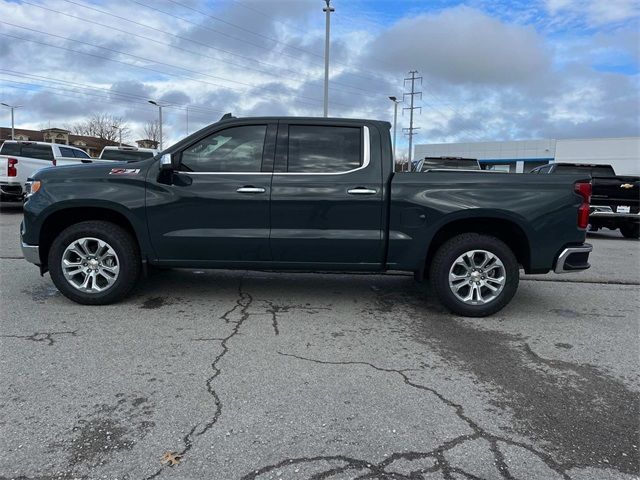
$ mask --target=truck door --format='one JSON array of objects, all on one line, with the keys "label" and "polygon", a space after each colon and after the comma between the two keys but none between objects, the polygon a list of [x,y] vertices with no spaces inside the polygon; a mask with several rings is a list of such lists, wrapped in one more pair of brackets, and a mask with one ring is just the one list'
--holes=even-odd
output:
[{"label": "truck door", "polygon": [[[380,145],[377,130],[356,122],[314,119],[307,121],[279,122],[275,169],[272,180],[271,211],[271,234],[270,239],[273,261],[285,264],[290,268],[310,266],[317,268],[338,269],[343,265],[353,269],[355,265],[364,270],[379,269],[383,261],[383,201]],[[371,130],[375,130],[376,146],[372,155]]]},{"label": "truck door", "polygon": [[159,181],[157,170],[149,172],[147,194],[147,215],[151,242],[159,259],[166,262],[187,263],[215,266],[231,266],[270,260],[269,243],[269,200],[277,124],[249,123],[224,127],[195,140],[190,145],[175,153],[179,160],[179,168],[173,172],[173,181]]}]

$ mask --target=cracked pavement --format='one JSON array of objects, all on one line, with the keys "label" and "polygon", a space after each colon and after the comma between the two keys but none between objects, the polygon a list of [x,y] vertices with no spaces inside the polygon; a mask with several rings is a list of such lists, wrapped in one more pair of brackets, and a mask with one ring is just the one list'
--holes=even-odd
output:
[{"label": "cracked pavement", "polygon": [[[125,303],[104,307],[79,306],[63,298],[38,270],[20,258],[17,235],[20,208],[4,206],[0,221],[0,383],[0,479],[354,479],[636,479],[639,473],[640,365],[638,343],[640,242],[625,240],[615,232],[589,235],[595,249],[592,270],[575,277],[550,275],[523,280],[512,304],[493,318],[467,319],[448,315],[410,276],[290,274],[220,271],[174,270],[153,274]],[[178,463],[160,463],[167,453]]]}]

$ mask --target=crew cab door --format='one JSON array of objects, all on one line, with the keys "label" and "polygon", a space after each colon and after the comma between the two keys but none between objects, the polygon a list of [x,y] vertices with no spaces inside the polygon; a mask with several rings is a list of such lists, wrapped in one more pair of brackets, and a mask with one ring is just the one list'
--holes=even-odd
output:
[{"label": "crew cab door", "polygon": [[271,248],[273,260],[291,268],[306,267],[334,269],[343,266],[365,270],[379,269],[383,261],[383,207],[382,174],[379,142],[372,158],[369,127],[356,122],[314,119],[307,121],[279,122],[275,167],[272,182],[271,209]]},{"label": "crew cab door", "polygon": [[151,169],[148,179],[147,197],[147,216],[151,241],[159,260],[163,262],[197,265],[232,266],[247,262],[269,261],[269,198],[277,124],[251,123],[230,125],[208,133],[173,154],[180,165],[171,173],[169,182],[156,169]]}]

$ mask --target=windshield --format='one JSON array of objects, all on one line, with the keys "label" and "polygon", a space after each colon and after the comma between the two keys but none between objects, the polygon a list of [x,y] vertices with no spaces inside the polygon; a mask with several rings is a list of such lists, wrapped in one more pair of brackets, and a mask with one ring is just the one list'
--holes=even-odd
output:
[{"label": "windshield", "polygon": [[104,160],[125,161],[137,161],[142,160],[153,157],[155,153],[147,151],[143,151],[111,150],[104,150],[101,155],[100,159]]}]

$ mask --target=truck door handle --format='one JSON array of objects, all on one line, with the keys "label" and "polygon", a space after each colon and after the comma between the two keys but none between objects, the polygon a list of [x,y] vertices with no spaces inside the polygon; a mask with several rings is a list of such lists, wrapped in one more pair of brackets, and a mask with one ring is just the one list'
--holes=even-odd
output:
[{"label": "truck door handle", "polygon": [[353,195],[373,195],[377,193],[377,190],[375,189],[366,188],[362,187],[355,187],[357,188],[352,188],[347,190],[347,193]]},{"label": "truck door handle", "polygon": [[263,193],[267,190],[266,189],[261,187],[247,186],[243,186],[245,187],[241,187],[236,190],[239,193],[249,193],[254,194],[259,193]]}]

